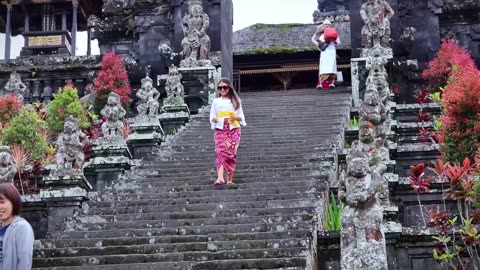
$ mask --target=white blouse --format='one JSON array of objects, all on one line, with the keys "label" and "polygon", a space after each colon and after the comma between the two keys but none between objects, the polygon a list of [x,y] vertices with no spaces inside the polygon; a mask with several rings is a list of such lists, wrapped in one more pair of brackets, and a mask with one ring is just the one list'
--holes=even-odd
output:
[{"label": "white blouse", "polygon": [[[245,126],[247,125],[245,119],[245,118],[241,104],[240,102],[239,107],[236,111],[230,99],[224,99],[220,97],[214,99],[212,105],[211,104],[210,118],[211,128],[214,129],[223,129],[224,119],[228,117],[225,117],[219,118],[217,124],[212,121],[219,113],[226,111],[231,111],[236,113],[238,117],[242,118],[239,122],[240,125]],[[234,124],[230,124],[230,130],[234,129],[235,125]]]}]

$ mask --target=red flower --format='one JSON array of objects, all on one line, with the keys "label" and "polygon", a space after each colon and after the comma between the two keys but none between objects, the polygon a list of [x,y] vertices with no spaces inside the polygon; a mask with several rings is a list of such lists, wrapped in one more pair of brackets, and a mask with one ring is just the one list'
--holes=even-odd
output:
[{"label": "red flower", "polygon": [[100,92],[104,91],[108,93],[112,92],[112,91],[120,95],[122,104],[124,104],[130,101],[131,88],[130,84],[128,80],[128,76],[127,72],[125,68],[125,61],[119,56],[112,52],[107,52],[103,57],[101,65],[102,69],[92,85],[87,87],[89,90],[95,92]]},{"label": "red flower", "polygon": [[453,73],[467,69],[475,69],[475,64],[469,52],[458,45],[455,41],[450,40],[446,40],[442,43],[441,47],[436,56],[428,65],[428,69],[423,72],[423,78],[429,82],[429,90],[434,92],[447,85],[449,78]]}]

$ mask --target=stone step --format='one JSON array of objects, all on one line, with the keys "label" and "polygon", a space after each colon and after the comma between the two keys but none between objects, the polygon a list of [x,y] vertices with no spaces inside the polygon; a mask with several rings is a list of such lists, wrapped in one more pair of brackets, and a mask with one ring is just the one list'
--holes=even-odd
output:
[{"label": "stone step", "polygon": [[34,265],[38,267],[67,266],[93,266],[105,264],[145,263],[146,262],[159,262],[198,261],[204,261],[244,259],[274,258],[291,257],[298,257],[303,256],[304,248],[292,247],[294,248],[273,248],[259,249],[237,250],[231,250],[216,252],[200,251],[196,252],[166,253],[138,254],[107,255],[87,256],[65,257],[41,258],[33,258]]},{"label": "stone step", "polygon": [[150,244],[161,243],[165,244],[168,243],[205,243],[209,241],[232,242],[240,243],[244,241],[263,240],[274,240],[292,238],[305,238],[311,235],[309,231],[303,230],[295,230],[297,231],[272,232],[242,233],[213,233],[205,235],[176,235],[166,236],[144,237],[130,237],[108,238],[73,239],[46,239],[35,241],[35,252],[40,252],[36,250],[44,248],[51,249],[57,248],[92,247],[107,247]]},{"label": "stone step", "polygon": [[[173,180],[170,178],[164,178],[166,179],[159,178],[159,181],[143,181],[136,184],[140,189],[147,188],[152,188],[163,187],[170,186],[168,187],[187,186],[198,186],[205,185],[211,187],[215,179],[205,179]],[[278,183],[301,181],[309,182],[317,180],[322,180],[327,181],[327,176],[317,176],[315,177],[308,177],[310,178],[302,177],[303,178],[295,177],[269,178],[262,178],[260,181],[257,177],[247,178],[235,178],[234,181],[236,185],[247,185],[259,183],[261,185],[265,184],[266,185],[274,186]],[[215,189],[229,189],[229,185],[223,185],[221,186],[216,186]],[[237,166],[237,171],[241,171],[245,168],[238,168]]]},{"label": "stone step", "polygon": [[[238,269],[263,270],[272,270],[276,269],[291,270],[304,270],[306,265],[306,259],[303,257],[293,257],[291,258],[257,259],[245,259],[227,260],[203,262],[199,263],[191,262],[168,262],[146,263],[124,264],[100,265],[95,265],[95,270],[213,270],[230,269],[234,270]],[[40,270],[91,270],[93,266],[71,266],[67,267],[41,268],[34,268]]]},{"label": "stone step", "polygon": [[173,236],[178,235],[206,235],[214,233],[235,234],[244,233],[277,232],[284,232],[296,230],[311,230],[313,225],[313,220],[307,220],[303,221],[298,219],[294,221],[263,223],[255,223],[241,224],[237,223],[233,224],[193,226],[185,226],[177,227],[138,229],[133,228],[121,229],[115,229],[88,231],[81,231],[77,230],[71,231],[60,231],[52,232],[49,236],[54,238],[61,239],[95,238],[107,239],[110,238],[137,237]]},{"label": "stone step", "polygon": [[276,187],[261,189],[235,189],[232,185],[232,189],[224,190],[213,190],[199,191],[173,192],[151,193],[141,193],[143,194],[136,193],[128,194],[126,190],[121,190],[117,191],[117,194],[103,194],[100,198],[111,200],[139,200],[164,199],[187,198],[192,199],[196,197],[221,196],[230,196],[253,195],[262,196],[260,195],[276,194],[299,193],[305,194],[306,193],[314,193],[318,192],[316,187],[303,185],[296,187],[276,188]]},{"label": "stone step", "polygon": [[[338,133],[343,122],[339,121],[330,120],[330,123],[320,124],[313,127],[307,125],[306,127],[298,129],[300,127],[294,126],[291,127],[282,125],[277,128],[253,127],[246,127],[242,128],[242,140],[249,141],[260,140],[266,142],[268,141],[266,136],[271,136],[271,138],[282,139],[288,138],[295,139],[299,136],[299,139],[314,139],[313,135],[329,135]],[[209,129],[201,130],[193,134],[182,134],[177,138],[172,140],[176,142],[185,143],[190,143],[200,139],[207,140],[213,140],[214,134],[214,130]]]},{"label": "stone step", "polygon": [[[296,175],[307,175],[311,172],[320,170],[318,164],[313,163],[308,167],[290,167],[268,168],[245,168],[244,170],[236,169],[235,173],[236,171],[235,178],[255,177],[256,176],[261,177],[265,177],[270,174],[273,177],[291,176]],[[177,169],[169,170],[154,170],[152,169],[142,175],[138,175],[140,179],[153,178],[158,178],[159,175],[164,179],[170,179],[170,177],[184,177],[184,179],[191,179],[192,177],[205,178],[211,177],[214,173],[216,176],[216,170],[214,166],[214,160],[210,166],[200,171],[195,172],[191,171],[181,171]]]},{"label": "stone step", "polygon": [[310,206],[305,206],[303,207],[267,208],[261,209],[255,208],[239,209],[235,208],[231,209],[216,209],[209,211],[206,210],[202,211],[183,211],[179,212],[169,211],[158,211],[143,213],[133,213],[108,215],[104,214],[100,215],[83,215],[71,218],[72,222],[78,222],[82,224],[88,224],[107,223],[129,221],[136,221],[140,222],[147,221],[170,220],[187,219],[194,221],[198,219],[206,219],[211,218],[215,219],[241,217],[252,217],[289,215],[298,214],[314,214],[316,210]]},{"label": "stone step", "polygon": [[152,189],[156,192],[179,192],[202,191],[209,191],[213,189],[220,190],[224,190],[233,189],[237,190],[250,189],[260,189],[269,188],[273,186],[278,188],[283,187],[295,187],[304,185],[313,186],[317,186],[321,180],[315,179],[317,180],[304,181],[306,180],[293,181],[271,182],[259,182],[243,183],[239,180],[240,181],[235,181],[235,185],[230,186],[228,185],[224,185],[213,187],[212,185],[213,181],[205,181],[206,183],[202,185],[191,185],[185,184],[180,186],[179,183],[172,185],[159,185],[165,182],[159,181],[155,187],[142,187],[133,189],[126,189],[119,193],[123,194],[132,193],[151,193]]},{"label": "stone step", "polygon": [[187,204],[177,205],[137,206],[130,206],[126,207],[118,206],[114,208],[89,208],[83,211],[83,215],[107,215],[130,214],[165,212],[184,212],[207,211],[212,211],[226,209],[230,210],[237,209],[267,208],[308,207],[312,207],[316,204],[309,199],[311,198],[307,198],[303,199],[291,200],[269,201],[239,202],[216,204],[212,203],[208,204]]},{"label": "stone step", "polygon": [[79,247],[57,248],[46,248],[34,251],[34,258],[51,257],[97,256],[127,254],[149,254],[164,253],[202,251],[218,252],[232,250],[253,249],[292,248],[305,247],[307,244],[307,239],[303,237],[301,238],[269,239],[261,240],[227,241],[216,241],[212,240],[203,242],[169,243],[154,243],[154,241],[150,241],[151,243],[136,245],[121,245],[102,247]]},{"label": "stone step", "polygon": [[[327,149],[319,147],[313,147],[307,151],[301,153],[297,153],[290,151],[282,153],[269,153],[268,156],[259,153],[256,155],[246,155],[242,152],[244,147],[239,148],[239,154],[237,158],[237,162],[245,162],[268,161],[271,163],[284,162],[288,163],[292,161],[301,161],[308,162],[312,158],[324,159],[332,157],[334,151],[333,146]],[[156,154],[142,160],[142,164],[146,166],[153,165],[163,166],[177,165],[181,165],[185,166],[185,162],[187,161],[189,165],[205,165],[211,162],[211,160],[205,160],[205,154],[188,156],[169,156],[168,153],[159,152],[163,155]],[[213,156],[215,155],[213,146],[211,151],[209,154]],[[142,165],[138,167],[141,168]]]},{"label": "stone step", "polygon": [[[245,163],[249,161],[261,162],[267,166],[272,164],[283,163],[285,164],[302,162],[301,163],[307,162],[312,159],[315,160],[321,160],[333,157],[334,148],[330,146],[328,148],[322,147],[315,147],[314,151],[310,151],[310,153],[297,154],[293,153],[283,153],[271,154],[267,156],[261,155],[245,157],[244,155],[239,155],[236,161]],[[156,155],[143,159],[140,165],[136,167],[140,169],[144,166],[168,166],[166,167],[176,166],[185,167],[185,161],[188,161],[188,166],[204,166],[211,161],[200,158],[176,157],[158,156]],[[213,153],[211,154],[216,155],[212,148]]]},{"label": "stone step", "polygon": [[[294,168],[303,167],[315,167],[317,162],[328,161],[332,160],[334,156],[321,156],[308,158],[301,156],[294,157],[290,157],[287,159],[278,160],[276,159],[250,160],[243,158],[237,158],[237,170],[243,170],[259,168],[281,168],[290,167]],[[154,169],[163,172],[163,173],[181,170],[186,170],[185,161],[178,161],[165,164],[161,161],[149,162],[147,165],[144,161],[140,166],[135,167],[135,170],[149,170]],[[204,169],[213,166],[214,160],[202,160],[199,162],[188,162],[188,170]]]},{"label": "stone step", "polygon": [[[325,141],[331,138],[331,133],[326,135],[320,136],[315,135],[315,139],[311,140],[307,140],[300,143],[289,143],[281,142],[278,143],[270,141],[265,143],[261,143],[257,142],[251,143],[241,140],[240,144],[242,148],[248,152],[257,152],[254,150],[265,150],[263,151],[271,150],[280,151],[295,149],[299,147],[302,149],[308,149],[314,146],[321,145],[325,143]],[[211,139],[208,144],[199,145],[195,140],[191,140],[188,145],[184,143],[179,145],[169,146],[165,146],[158,149],[166,151],[185,150],[194,150],[193,154],[195,154],[201,150],[209,150],[215,148],[213,141],[213,135]]]},{"label": "stone step", "polygon": [[257,194],[249,195],[227,196],[216,196],[196,197],[192,198],[186,197],[182,198],[154,199],[146,199],[142,198],[135,200],[123,200],[95,201],[91,200],[87,204],[90,209],[96,208],[103,209],[103,208],[126,207],[162,206],[171,207],[177,205],[189,205],[193,207],[200,204],[214,204],[218,205],[229,204],[254,203],[260,202],[269,205],[283,204],[281,202],[288,202],[292,200],[299,200],[303,198],[310,198],[314,199],[320,196],[315,193],[310,193],[306,194],[302,193],[285,193],[281,194]]},{"label": "stone step", "polygon": [[[65,232],[70,231],[89,231],[87,232],[116,229],[138,229],[161,228],[175,228],[184,226],[195,227],[213,225],[253,224],[257,224],[277,222],[290,222],[307,221],[312,219],[313,214],[309,213],[300,213],[296,214],[286,214],[274,215],[230,217],[214,217],[216,216],[207,217],[176,219],[171,219],[171,218],[160,220],[154,219],[148,220],[126,221],[113,221],[109,222],[98,218],[98,223],[76,223],[74,222],[60,225]],[[196,216],[192,213],[192,217]]]}]

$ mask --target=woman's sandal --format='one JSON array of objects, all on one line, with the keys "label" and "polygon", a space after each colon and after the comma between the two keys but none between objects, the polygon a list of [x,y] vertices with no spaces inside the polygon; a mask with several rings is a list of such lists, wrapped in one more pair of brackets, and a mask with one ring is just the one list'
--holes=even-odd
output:
[{"label": "woman's sandal", "polygon": [[227,182],[227,185],[232,185],[236,184],[232,181],[233,182]]},{"label": "woman's sandal", "polygon": [[213,186],[216,186],[225,184],[225,181],[221,179],[217,179],[213,184]]}]

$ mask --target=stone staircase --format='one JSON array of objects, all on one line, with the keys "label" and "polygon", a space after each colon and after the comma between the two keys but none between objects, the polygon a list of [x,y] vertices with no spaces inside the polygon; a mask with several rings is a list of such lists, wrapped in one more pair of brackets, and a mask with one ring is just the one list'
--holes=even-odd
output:
[{"label": "stone staircase", "polygon": [[190,123],[144,160],[114,186],[102,192],[92,193],[92,200],[84,205],[83,210],[50,233],[48,239],[35,241],[34,267],[40,269],[169,269],[218,270],[241,269],[316,269],[316,236],[321,224],[325,196],[330,178],[336,174],[336,149],[343,138],[343,131],[351,103],[350,95],[344,88],[331,91],[305,90],[282,92],[260,92],[242,95],[248,126],[242,129],[242,137],[235,180],[236,185],[213,187],[212,183],[215,179],[213,134],[208,122],[208,109],[193,117]]}]

